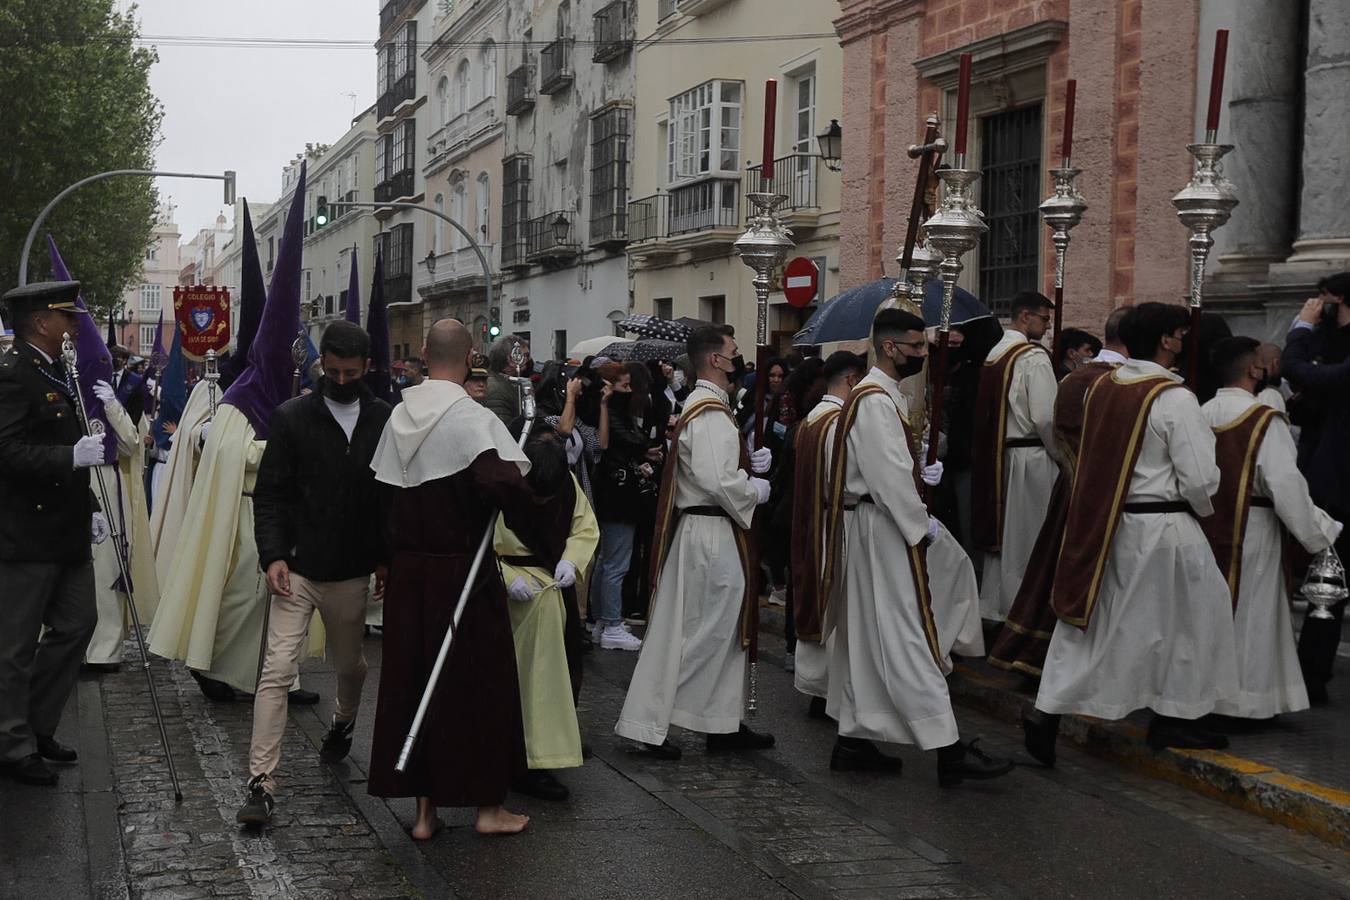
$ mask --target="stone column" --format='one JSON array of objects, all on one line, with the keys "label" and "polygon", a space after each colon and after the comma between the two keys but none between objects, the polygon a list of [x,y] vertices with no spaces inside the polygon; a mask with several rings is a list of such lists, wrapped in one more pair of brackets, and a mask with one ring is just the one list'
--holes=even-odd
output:
[{"label": "stone column", "polygon": [[1305,81],[1303,176],[1298,234],[1290,267],[1302,264],[1331,269],[1345,268],[1350,260],[1350,209],[1343,192],[1346,171],[1350,171],[1350,66],[1350,5],[1343,0],[1311,0],[1308,29],[1308,54]]},{"label": "stone column", "polygon": [[1229,56],[1231,93],[1228,112],[1234,152],[1225,160],[1226,173],[1234,184],[1240,201],[1224,231],[1228,249],[1219,257],[1220,275],[1264,276],[1270,264],[1287,258],[1293,234],[1298,178],[1292,150],[1297,146],[1297,120],[1296,101],[1299,73],[1299,19],[1290,8],[1289,0],[1246,0],[1237,6],[1233,34],[1237,42]]}]

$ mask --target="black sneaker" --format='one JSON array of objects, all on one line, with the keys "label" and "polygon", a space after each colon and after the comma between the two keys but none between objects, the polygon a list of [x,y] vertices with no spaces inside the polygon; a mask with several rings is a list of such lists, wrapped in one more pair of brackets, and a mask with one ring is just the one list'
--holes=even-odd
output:
[{"label": "black sneaker", "polygon": [[940,786],[945,787],[957,786],[965,780],[983,780],[999,777],[1011,772],[1015,765],[1013,761],[992,757],[978,748],[978,737],[968,743],[959,742],[938,749],[938,778]]},{"label": "black sneaker", "polygon": [[679,760],[683,754],[679,745],[673,744],[668,738],[660,745],[638,742],[637,747],[633,752],[642,754],[663,760],[672,761]]},{"label": "black sneaker", "polygon": [[20,783],[42,786],[52,786],[57,783],[58,777],[55,771],[51,769],[38,753],[34,753],[22,759],[14,761],[7,761],[0,763],[0,773]]},{"label": "black sneaker", "polygon": [[512,779],[512,791],[545,800],[554,801],[564,801],[570,796],[570,791],[550,772],[542,770],[529,770],[524,774]]},{"label": "black sneaker", "polygon": [[36,742],[38,753],[43,759],[55,762],[69,763],[78,760],[78,755],[75,750],[60,743],[50,736],[36,735]]},{"label": "black sneaker", "polygon": [[320,700],[320,695],[316,692],[300,689],[296,689],[288,692],[288,703],[298,705],[316,705]]},{"label": "black sneaker", "polygon": [[1056,761],[1056,742],[1060,716],[1036,712],[1032,716],[1024,715],[1020,721],[1024,732],[1024,746],[1029,754],[1047,768],[1054,768]]},{"label": "black sneaker", "polygon": [[270,822],[275,805],[274,798],[264,785],[265,775],[258,775],[251,779],[248,786],[249,792],[249,799],[239,810],[236,816],[236,821],[240,824],[245,824],[262,826]]},{"label": "black sneaker", "polygon": [[195,670],[189,670],[192,676],[207,699],[217,702],[230,702],[237,699],[237,694],[233,687],[227,684],[205,676]]},{"label": "black sneaker", "polygon": [[706,739],[706,752],[728,752],[746,750],[761,750],[770,748],[774,746],[775,740],[772,734],[754,732],[741,722],[738,732],[726,734],[707,734]]},{"label": "black sneaker", "polygon": [[352,745],[355,719],[344,722],[339,722],[334,715],[331,726],[324,739],[320,752],[321,759],[324,763],[333,764],[340,762],[349,754]]}]

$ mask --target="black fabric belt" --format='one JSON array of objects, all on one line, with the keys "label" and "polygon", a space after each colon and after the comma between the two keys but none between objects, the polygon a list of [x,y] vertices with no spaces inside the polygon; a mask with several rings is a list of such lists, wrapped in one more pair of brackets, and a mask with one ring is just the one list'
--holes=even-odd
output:
[{"label": "black fabric belt", "polygon": [[500,562],[519,567],[547,568],[543,562],[537,557],[532,555],[522,556],[501,555],[498,558]]},{"label": "black fabric belt", "polygon": [[1260,496],[1253,496],[1250,500],[1250,507],[1274,508],[1273,498]]},{"label": "black fabric belt", "polygon": [[253,498],[254,496],[253,492],[249,491],[243,491],[241,494],[242,497]]},{"label": "black fabric belt", "polygon": [[857,508],[861,504],[876,504],[874,499],[870,494],[866,494],[859,497],[856,501],[851,504],[847,503],[843,504],[846,511],[851,511]]},{"label": "black fabric belt", "polygon": [[696,506],[679,509],[679,514],[710,517],[718,517],[730,519],[731,517],[722,507],[714,505]]},{"label": "black fabric belt", "polygon": [[1042,447],[1043,444],[1040,438],[1034,437],[1028,437],[1024,438],[1008,438],[1004,440],[1004,449],[1030,447]]},{"label": "black fabric belt", "polygon": [[1145,501],[1126,503],[1122,510],[1127,513],[1144,514],[1192,513],[1190,505],[1185,501]]}]

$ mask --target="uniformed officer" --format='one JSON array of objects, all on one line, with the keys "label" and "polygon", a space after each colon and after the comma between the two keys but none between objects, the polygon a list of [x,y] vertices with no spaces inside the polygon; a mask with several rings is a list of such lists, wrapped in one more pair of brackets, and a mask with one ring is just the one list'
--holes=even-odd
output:
[{"label": "uniformed officer", "polygon": [[4,587],[0,609],[0,773],[29,784],[53,785],[58,777],[47,761],[72,762],[77,754],[53,738],[70,693],[96,622],[90,543],[107,539],[108,527],[90,491],[89,467],[104,463],[103,441],[84,435],[75,408],[76,386],[61,358],[62,335],[94,325],[75,305],[79,282],[33,283],[7,292],[2,299],[15,334],[14,346],[0,358],[0,584]]}]

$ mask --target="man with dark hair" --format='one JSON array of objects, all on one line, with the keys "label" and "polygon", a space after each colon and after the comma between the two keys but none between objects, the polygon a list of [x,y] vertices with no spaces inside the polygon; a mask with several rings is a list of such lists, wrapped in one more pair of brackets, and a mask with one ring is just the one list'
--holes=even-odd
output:
[{"label": "man with dark hair", "polygon": [[744,361],[728,327],[712,325],[696,328],[687,341],[687,352],[698,376],[671,439],[671,451],[663,471],[652,550],[652,595],[648,629],[615,732],[638,743],[659,759],[678,759],[682,751],[667,738],[671,724],[705,733],[709,752],[772,747],[773,736],[752,731],[741,722],[747,673],[748,605],[759,602],[748,546],[748,533],[756,507],[770,499],[770,483],[760,476],[771,468],[771,452],[765,448],[750,454],[748,473],[742,466],[742,446],[728,397],[744,370]]},{"label": "man with dark hair", "polygon": [[1026,290],[1013,297],[1010,322],[1001,339],[988,354],[981,369],[973,440],[971,545],[985,554],[980,596],[981,617],[994,622],[1004,621],[1020,586],[1059,471],[1057,463],[1059,452],[1053,436],[1053,408],[1058,384],[1049,355],[1039,343],[1050,323],[1054,303],[1039,293]]},{"label": "man with dark hair", "polygon": [[1194,722],[1238,693],[1231,598],[1197,518],[1213,514],[1211,497],[1219,486],[1213,435],[1195,397],[1172,370],[1184,345],[1189,314],[1182,306],[1146,302],[1133,308],[1121,322],[1121,335],[1132,358],[1094,384],[1088,395],[1063,544],[1053,586],[1052,604],[1058,618],[1045,662],[1034,714],[1023,721],[1029,753],[1051,766],[1059,714],[1072,713],[1116,721],[1145,706],[1155,712],[1147,737],[1151,747],[1223,748],[1227,739]]},{"label": "man with dark hair", "polygon": [[[1338,273],[1319,282],[1320,295],[1306,302],[1287,338],[1280,365],[1296,394],[1290,401],[1290,409],[1300,427],[1298,464],[1310,487],[1313,500],[1342,523],[1350,513],[1350,478],[1346,478],[1346,460],[1350,458],[1350,301],[1350,273]],[[1332,619],[1306,617],[1299,638],[1299,657],[1311,702],[1318,705],[1328,699],[1326,683],[1331,679],[1339,645],[1346,600],[1331,607]],[[1335,544],[1341,559],[1350,559],[1350,540],[1343,532]]]},{"label": "man with dark hair", "polygon": [[[509,378],[516,376],[528,377],[532,370],[528,343],[516,336],[503,336],[494,342],[488,350],[487,359],[488,374],[485,398],[481,402],[508,426],[521,414],[519,389]],[[524,361],[518,366],[512,357],[517,347],[524,353]]]},{"label": "man with dark hair", "polygon": [[1059,344],[1059,357],[1054,360],[1056,375],[1060,379],[1095,358],[1103,346],[1103,342],[1087,331],[1076,328],[1066,328],[1062,333]]},{"label": "man with dark hair", "polygon": [[955,786],[967,779],[990,779],[1011,772],[1013,762],[993,759],[971,744],[961,743],[945,677],[951,669],[931,603],[926,549],[941,533],[939,522],[928,514],[920,495],[920,482],[931,485],[941,478],[941,463],[921,470],[913,455],[917,444],[908,424],[906,403],[899,381],[921,371],[928,351],[923,319],[899,309],[886,309],[877,314],[873,326],[874,368],[850,394],[837,420],[830,466],[828,518],[820,592],[828,598],[838,578],[844,587],[835,611],[834,645],[831,655],[827,710],[839,722],[832,767],[899,772],[901,763],[869,746],[870,740],[909,744],[938,751],[938,780],[942,786]]},{"label": "man with dark hair", "polygon": [[834,425],[851,391],[867,372],[866,357],[843,350],[834,352],[824,363],[823,375],[827,391],[796,428],[793,444],[794,463],[790,539],[790,582],[793,592],[793,620],[798,641],[794,662],[795,689],[810,697],[811,716],[824,718],[828,691],[829,656],[835,615],[830,603],[840,592],[836,589],[831,598],[820,591],[829,482],[830,458]]},{"label": "man with dark hair", "polygon": [[1343,527],[1314,505],[1307,484],[1296,465],[1296,450],[1285,416],[1256,398],[1270,377],[1260,360],[1260,343],[1246,336],[1221,339],[1211,351],[1211,365],[1224,386],[1201,408],[1216,435],[1216,455],[1221,474],[1219,490],[1214,497],[1215,514],[1201,521],[1232,596],[1240,693],[1233,699],[1217,704],[1217,714],[1261,721],[1309,707],[1309,701],[1298,663],[1289,608],[1290,598],[1284,575],[1284,536],[1286,532],[1313,554],[1332,546]]},{"label": "man with dark hair", "polygon": [[336,710],[320,753],[324,762],[337,763],[349,752],[367,668],[362,646],[370,574],[376,572],[375,599],[382,597],[384,573],[377,568],[382,540],[377,489],[370,463],[391,409],[365,385],[371,345],[367,333],[354,323],[339,319],[326,327],[319,348],[323,374],[314,391],[285,402],[274,412],[254,491],[254,529],[260,569],[265,572],[270,593],[265,660],[254,700],[248,801],[237,813],[239,823],[264,824],[271,818],[287,714],[287,691],[295,680],[306,635],[316,610],[322,619],[337,675]]},{"label": "man with dark hair", "polygon": [[78,281],[28,284],[4,295],[7,320],[16,332],[14,346],[0,357],[0,581],[5,599],[0,604],[0,774],[28,784],[54,785],[58,777],[46,761],[71,762],[76,753],[53,739],[96,622],[90,542],[100,543],[108,537],[108,526],[91,497],[89,470],[106,460],[103,440],[83,434],[76,410],[76,386],[61,357],[63,333],[75,336],[77,327],[96,328],[91,318],[77,316]]}]

